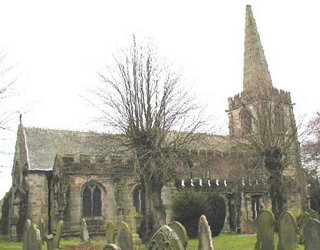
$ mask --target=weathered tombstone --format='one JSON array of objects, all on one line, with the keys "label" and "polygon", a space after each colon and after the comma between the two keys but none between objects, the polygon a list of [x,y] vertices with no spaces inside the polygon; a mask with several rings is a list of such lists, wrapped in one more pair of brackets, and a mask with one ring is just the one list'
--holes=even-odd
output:
[{"label": "weathered tombstone", "polygon": [[119,226],[118,233],[116,239],[117,239],[116,242],[118,246],[122,249],[131,250],[133,250],[133,242],[131,234],[131,231],[129,227],[126,222],[121,222]]},{"label": "weathered tombstone", "polygon": [[274,249],[274,232],[275,218],[272,212],[267,210],[262,210],[259,214],[256,221],[257,236],[257,240],[255,246],[255,250],[267,250]]},{"label": "weathered tombstone", "polygon": [[121,248],[115,244],[106,244],[103,250],[121,250]]},{"label": "weathered tombstone", "polygon": [[85,219],[82,219],[80,225],[80,236],[82,241],[88,243],[90,242],[89,234],[87,226]]},{"label": "weathered tombstone", "polygon": [[29,240],[31,232],[31,228],[32,224],[31,225],[31,220],[27,219],[24,226],[23,231],[23,250],[28,250],[30,247]]},{"label": "weathered tombstone", "polygon": [[310,219],[309,214],[305,213],[304,213],[300,215],[297,220],[298,230],[298,243],[300,244],[304,244],[304,229],[306,224]]},{"label": "weathered tombstone", "polygon": [[315,219],[311,219],[309,220],[308,220],[304,228],[304,240],[305,250],[319,250],[320,246],[320,221]]},{"label": "weathered tombstone", "polygon": [[56,232],[55,236],[51,235],[53,234],[47,235],[46,239],[47,245],[47,250],[52,250],[59,249],[60,241],[63,226],[63,222],[64,221],[60,220],[57,225]]},{"label": "weathered tombstone", "polygon": [[198,227],[199,246],[198,247],[199,250],[213,250],[212,235],[210,227],[205,216],[203,215],[202,214],[199,220]]},{"label": "weathered tombstone", "polygon": [[40,236],[40,231],[37,229],[36,225],[32,225],[31,220],[27,219],[25,223],[23,234],[23,250],[41,250],[42,244]]},{"label": "weathered tombstone", "polygon": [[107,221],[106,226],[106,234],[105,236],[106,244],[114,243],[115,242],[116,230],[116,229],[112,221]]},{"label": "weathered tombstone", "polygon": [[158,250],[167,249],[178,250],[182,250],[184,249],[181,241],[176,233],[173,229],[166,225],[164,225],[153,235],[147,247],[148,250]]},{"label": "weathered tombstone", "polygon": [[41,232],[40,231],[35,224],[34,226],[33,224],[33,229],[35,237],[35,244],[36,246],[35,250],[41,250],[42,248]]},{"label": "weathered tombstone", "polygon": [[40,235],[42,243],[43,242],[45,241],[45,237],[47,234],[46,226],[44,221],[41,217],[38,223],[38,228],[40,231]]},{"label": "weathered tombstone", "polygon": [[278,250],[296,250],[298,241],[298,235],[297,233],[298,229],[296,221],[292,213],[287,211],[282,214],[279,221],[279,237]]},{"label": "weathered tombstone", "polygon": [[184,249],[186,249],[188,242],[188,238],[187,233],[185,228],[180,222],[174,221],[169,224],[169,227],[173,229],[178,236],[181,241],[182,245],[183,245]]}]

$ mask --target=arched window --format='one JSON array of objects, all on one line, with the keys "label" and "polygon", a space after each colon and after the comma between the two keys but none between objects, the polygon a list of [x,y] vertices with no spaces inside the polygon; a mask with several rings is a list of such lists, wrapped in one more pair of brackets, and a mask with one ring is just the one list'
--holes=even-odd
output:
[{"label": "arched window", "polygon": [[252,115],[250,111],[246,108],[245,107],[241,110],[240,115],[241,127],[242,135],[244,135],[248,134],[252,132]]},{"label": "arched window", "polygon": [[88,185],[87,183],[83,189],[82,195],[83,205],[83,217],[88,217],[101,216],[101,208],[102,204],[101,199],[101,190],[99,186],[93,183],[89,183]]},{"label": "arched window", "polygon": [[134,189],[133,194],[133,204],[136,209],[136,212],[140,214],[143,214],[145,211],[145,192],[141,185],[139,185]]},{"label": "arched window", "polygon": [[275,123],[274,126],[276,130],[276,131],[281,132],[284,130],[285,126],[285,121],[284,112],[281,106],[276,106],[274,109],[274,119]]}]

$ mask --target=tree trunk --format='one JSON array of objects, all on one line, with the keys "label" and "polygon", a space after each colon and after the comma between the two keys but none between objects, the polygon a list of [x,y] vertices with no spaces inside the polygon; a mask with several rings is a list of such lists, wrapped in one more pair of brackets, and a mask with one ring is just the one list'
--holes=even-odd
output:
[{"label": "tree trunk", "polygon": [[143,183],[145,190],[146,199],[145,200],[146,204],[145,215],[145,220],[144,227],[145,229],[143,233],[143,240],[148,241],[152,236],[155,231],[161,226],[165,224],[165,212],[164,207],[162,203],[161,196],[161,192],[163,184],[159,179],[155,177],[151,177],[150,179],[143,179]]},{"label": "tree trunk", "polygon": [[274,171],[276,172],[272,172],[269,178],[270,186],[269,190],[271,199],[272,201],[272,211],[274,215],[276,220],[277,220],[281,217],[280,216],[284,209],[285,203],[285,193],[284,186],[282,178],[282,173],[278,171]]},{"label": "tree trunk", "polygon": [[[269,171],[270,175],[269,180],[269,191],[272,203],[272,211],[274,215],[276,220],[278,220],[285,207],[286,197],[283,180],[283,167],[281,161],[282,153],[279,148],[269,148],[265,153],[265,168]],[[274,231],[278,231],[278,226],[277,224]]]}]

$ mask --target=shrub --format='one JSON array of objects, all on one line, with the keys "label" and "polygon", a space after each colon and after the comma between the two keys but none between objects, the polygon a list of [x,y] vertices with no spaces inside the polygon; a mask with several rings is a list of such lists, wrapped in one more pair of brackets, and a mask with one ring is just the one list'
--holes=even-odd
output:
[{"label": "shrub", "polygon": [[206,193],[198,192],[192,189],[187,189],[176,194],[173,199],[173,219],[182,223],[185,227],[187,231],[189,237],[196,237],[198,233],[198,223],[200,216],[204,214],[207,218],[209,225],[211,225],[211,229],[213,236],[218,236],[223,228],[226,212],[226,207],[223,198],[218,195],[214,193]]},{"label": "shrub", "polygon": [[223,198],[217,194],[215,193],[207,193],[207,206],[205,214],[207,218],[209,225],[211,225],[211,229],[213,237],[214,236],[218,236],[222,230],[223,228],[226,215],[226,206]]},{"label": "shrub", "polygon": [[178,221],[185,226],[187,232],[189,237],[196,237],[198,233],[198,222],[201,215],[205,213],[206,209],[205,208],[205,197],[202,193],[194,191],[190,189],[178,193],[174,196],[173,203],[173,216],[174,220]]}]

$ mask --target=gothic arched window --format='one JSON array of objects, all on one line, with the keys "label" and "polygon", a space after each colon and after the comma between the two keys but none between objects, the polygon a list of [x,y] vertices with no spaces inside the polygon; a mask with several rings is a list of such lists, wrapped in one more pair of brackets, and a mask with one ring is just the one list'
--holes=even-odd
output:
[{"label": "gothic arched window", "polygon": [[284,112],[281,106],[276,106],[274,109],[274,120],[275,124],[274,125],[275,129],[279,132],[282,132],[284,129],[285,125]]},{"label": "gothic arched window", "polygon": [[140,214],[143,214],[145,211],[145,192],[141,185],[139,185],[134,189],[133,194],[133,204],[136,209],[136,212]]},{"label": "gothic arched window", "polygon": [[243,135],[244,135],[248,134],[252,132],[252,115],[250,111],[246,108],[244,107],[241,111],[240,113],[241,129]]},{"label": "gothic arched window", "polygon": [[88,183],[90,184],[85,185],[83,189],[82,195],[83,207],[83,217],[88,217],[101,216],[101,208],[102,204],[101,199],[101,190],[99,186],[93,183]]}]

